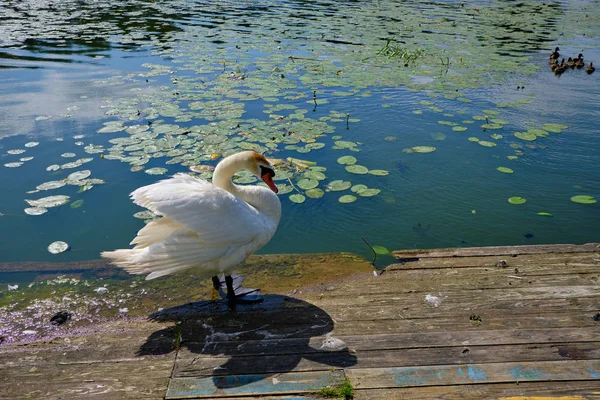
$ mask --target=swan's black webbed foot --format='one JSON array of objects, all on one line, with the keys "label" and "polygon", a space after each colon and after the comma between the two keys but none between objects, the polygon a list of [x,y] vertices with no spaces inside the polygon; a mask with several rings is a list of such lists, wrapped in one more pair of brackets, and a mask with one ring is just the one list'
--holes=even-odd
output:
[{"label": "swan's black webbed foot", "polygon": [[[214,287],[222,298],[228,300],[230,306],[236,304],[244,304],[258,303],[263,301],[263,298],[260,294],[260,289],[248,288],[241,287],[244,278],[240,275],[234,273],[226,276],[216,277],[216,276],[212,278]],[[226,294],[223,290],[224,285],[227,290]]]}]

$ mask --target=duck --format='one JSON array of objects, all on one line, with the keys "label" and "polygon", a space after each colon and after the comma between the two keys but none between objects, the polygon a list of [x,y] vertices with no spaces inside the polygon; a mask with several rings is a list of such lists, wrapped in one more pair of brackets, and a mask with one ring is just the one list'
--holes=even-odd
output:
[{"label": "duck", "polygon": [[559,49],[560,51],[559,47],[556,47],[554,51],[550,54],[549,59],[552,60],[558,60],[558,59],[560,56]]},{"label": "duck", "polygon": [[575,68],[575,60],[570,57],[569,56],[567,63],[567,67],[570,68]]},{"label": "duck", "polygon": [[585,65],[583,57],[583,53],[582,55],[581,52],[575,60],[575,66],[579,69],[583,68]]},{"label": "duck", "polygon": [[[273,180],[275,173],[273,166],[263,155],[253,151],[243,151],[229,156],[221,160],[214,170],[212,182],[180,172],[170,178],[136,189],[130,196],[134,203],[149,210],[160,217],[150,222],[140,230],[130,244],[133,248],[102,252],[101,257],[132,274],[148,274],[145,279],[150,280],[186,270],[191,270],[200,278],[213,278],[213,300],[217,292],[225,282],[229,304],[233,306],[250,292],[256,294],[259,289],[233,288],[232,271],[249,256],[265,245],[274,236],[281,217],[281,203],[277,195],[278,189]],[[256,185],[237,185],[232,182],[233,175],[243,169],[262,179],[267,187]],[[262,300],[258,294],[257,302]]]},{"label": "duck", "polygon": [[585,72],[588,74],[592,74],[595,70],[595,67],[594,67],[592,62],[590,62],[590,64],[585,68]]},{"label": "duck", "polygon": [[561,65],[556,65],[556,68],[553,69],[555,75],[561,75],[566,69],[565,61],[564,58],[563,58],[560,64]]}]

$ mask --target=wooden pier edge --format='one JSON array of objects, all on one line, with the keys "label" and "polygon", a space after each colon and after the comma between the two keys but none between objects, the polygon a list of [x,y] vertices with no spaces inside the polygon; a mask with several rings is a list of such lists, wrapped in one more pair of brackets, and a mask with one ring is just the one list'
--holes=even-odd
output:
[{"label": "wooden pier edge", "polygon": [[[286,293],[267,294],[262,304],[243,306],[232,312],[203,300],[181,305],[154,314],[154,319],[123,319],[110,321],[94,332],[26,344],[0,345],[0,398],[87,399],[275,399],[323,399],[323,388],[351,383],[355,399],[501,399],[505,400],[546,399],[576,400],[600,398],[600,244],[592,243],[582,245],[552,245],[398,251],[393,253],[401,259],[379,275],[363,272],[321,282]],[[344,258],[326,260],[334,268],[344,268]]]}]

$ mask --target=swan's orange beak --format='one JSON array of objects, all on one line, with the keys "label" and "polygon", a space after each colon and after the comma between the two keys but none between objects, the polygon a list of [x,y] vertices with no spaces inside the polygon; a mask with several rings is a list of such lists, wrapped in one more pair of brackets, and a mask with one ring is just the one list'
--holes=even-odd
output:
[{"label": "swan's orange beak", "polygon": [[272,176],[272,172],[268,172],[264,174],[261,177],[263,180],[273,192],[278,193],[278,189],[274,182],[273,181]]}]

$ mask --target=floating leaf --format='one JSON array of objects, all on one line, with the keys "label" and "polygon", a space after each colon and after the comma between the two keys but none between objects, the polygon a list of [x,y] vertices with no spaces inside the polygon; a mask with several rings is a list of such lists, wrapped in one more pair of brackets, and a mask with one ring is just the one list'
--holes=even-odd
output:
[{"label": "floating leaf", "polygon": [[40,207],[47,208],[59,206],[63,205],[69,202],[70,197],[65,195],[57,195],[53,196],[49,196],[35,200],[25,200],[30,206],[35,207]]},{"label": "floating leaf", "polygon": [[516,196],[514,196],[508,199],[508,201],[509,203],[514,204],[522,204],[526,202],[526,199],[522,197]]},{"label": "floating leaf", "polygon": [[467,129],[466,127],[462,126],[456,126],[452,127],[452,130],[455,131],[466,131]]},{"label": "floating leaf", "polygon": [[337,200],[341,203],[349,203],[353,202],[357,200],[357,197],[352,195],[343,195]]},{"label": "floating leaf", "polygon": [[76,209],[80,207],[84,204],[84,200],[80,199],[76,201],[75,201],[72,203],[70,205],[71,208]]},{"label": "floating leaf", "polygon": [[40,142],[31,141],[33,142],[29,142],[24,145],[24,146],[29,148],[34,147],[40,144],[38,143]]},{"label": "floating leaf", "polygon": [[379,245],[374,245],[372,247],[376,254],[382,255],[386,255],[390,253],[390,252],[386,247]]},{"label": "floating leaf", "polygon": [[368,173],[369,174],[376,176],[385,176],[389,175],[389,172],[385,170],[369,170]]},{"label": "floating leaf", "polygon": [[70,174],[68,175],[67,180],[72,181],[79,181],[88,177],[92,174],[90,170],[81,170],[83,171],[78,171]]},{"label": "floating leaf", "polygon": [[292,202],[297,203],[299,204],[304,202],[306,197],[301,194],[293,194],[289,196],[289,198]]},{"label": "floating leaf", "polygon": [[411,150],[416,153],[430,153],[435,151],[436,149],[435,147],[429,146],[414,146],[416,147],[412,147]]},{"label": "floating leaf", "polygon": [[516,137],[523,140],[529,141],[533,141],[537,139],[537,137],[535,134],[528,131],[529,132],[515,132],[514,135]]},{"label": "floating leaf", "polygon": [[362,184],[359,184],[352,186],[351,189],[352,192],[360,194],[363,191],[368,189],[368,187],[366,185]]},{"label": "floating leaf", "polygon": [[368,188],[370,189],[368,189],[358,192],[359,195],[363,197],[371,197],[376,195],[380,193],[381,191],[378,189]]},{"label": "floating leaf", "polygon": [[327,177],[322,172],[314,170],[310,170],[310,171],[303,173],[306,178],[319,180],[323,180]]},{"label": "floating leaf", "polygon": [[324,191],[323,190],[318,188],[313,188],[315,189],[310,189],[305,192],[308,197],[316,199],[321,197],[324,195]]},{"label": "floating leaf", "polygon": [[339,164],[346,165],[354,165],[357,161],[357,159],[355,157],[351,156],[345,156],[338,158],[337,161]]},{"label": "floating leaf", "polygon": [[587,195],[577,195],[572,197],[571,196],[571,201],[582,204],[593,204],[597,202],[597,201],[594,197]]},{"label": "floating leaf", "polygon": [[480,140],[476,137],[470,137],[467,139],[471,142],[479,142]]},{"label": "floating leaf", "polygon": [[303,190],[307,190],[312,189],[317,187],[319,183],[318,180],[305,178],[297,182],[297,186]]},{"label": "floating leaf", "polygon": [[4,164],[5,167],[10,168],[17,168],[22,166],[23,164],[23,162],[10,162],[12,163],[8,163]]},{"label": "floating leaf", "polygon": [[156,167],[145,170],[144,172],[150,175],[162,175],[168,172],[169,171],[165,168],[159,167]]},{"label": "floating leaf", "polygon": [[483,124],[482,123],[481,128],[485,129],[489,129],[493,130],[498,129],[502,129],[503,127],[503,125],[497,124]]},{"label": "floating leaf", "polygon": [[440,141],[445,139],[446,137],[446,135],[442,133],[438,132],[434,133],[433,132],[430,136],[435,140],[436,140]]},{"label": "floating leaf", "polygon": [[545,212],[538,212],[537,215],[542,216],[548,217],[552,217],[553,215],[551,213]]},{"label": "floating leaf", "polygon": [[556,133],[561,133],[562,131],[563,130],[568,128],[568,126],[566,125],[560,124],[548,123],[542,125],[542,129],[549,132]]},{"label": "floating leaf", "polygon": [[24,209],[24,212],[29,215],[41,215],[47,212],[48,211],[46,208],[42,207],[30,207],[32,208],[28,208]]},{"label": "floating leaf", "polygon": [[43,183],[37,186],[36,187],[37,190],[49,190],[58,188],[62,187],[66,185],[66,182],[63,180],[59,181],[51,181]]},{"label": "floating leaf", "polygon": [[487,141],[483,141],[481,140],[476,143],[480,144],[481,146],[488,147],[495,147],[496,145],[496,143]]},{"label": "floating leaf", "polygon": [[538,137],[545,137],[549,135],[548,131],[547,131],[540,129],[530,129],[532,130],[528,130],[527,133],[532,134]]},{"label": "floating leaf", "polygon": [[46,168],[46,171],[52,172],[50,171],[56,171],[60,169],[60,165],[54,164],[55,165],[51,165]]},{"label": "floating leaf", "polygon": [[330,191],[341,191],[349,189],[352,185],[351,182],[347,181],[340,180],[336,180],[329,183],[326,188]]},{"label": "floating leaf", "polygon": [[70,246],[65,242],[61,241],[55,241],[48,246],[48,251],[53,254],[58,254],[64,252],[68,250]]},{"label": "floating leaf", "polygon": [[514,172],[512,169],[505,167],[498,167],[497,170],[504,173],[511,174]]},{"label": "floating leaf", "polygon": [[71,158],[76,157],[76,154],[71,152],[69,152],[61,154],[62,157],[67,158]]},{"label": "floating leaf", "polygon": [[8,150],[7,153],[13,155],[18,155],[23,153],[27,150],[21,149],[15,149],[11,150]]},{"label": "floating leaf", "polygon": [[356,174],[366,174],[369,172],[368,168],[364,167],[365,166],[358,165],[354,164],[356,165],[349,165],[344,168],[349,172]]}]

